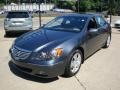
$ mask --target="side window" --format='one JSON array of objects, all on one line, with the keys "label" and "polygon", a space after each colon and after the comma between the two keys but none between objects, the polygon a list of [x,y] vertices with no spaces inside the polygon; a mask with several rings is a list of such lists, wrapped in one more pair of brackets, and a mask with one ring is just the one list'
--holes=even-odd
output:
[{"label": "side window", "polygon": [[95,18],[92,18],[89,22],[88,26],[88,30],[93,29],[97,29],[97,24],[95,20]]},{"label": "side window", "polygon": [[106,22],[105,21],[103,18],[104,17],[99,16],[95,18],[97,19],[96,20],[99,27],[100,27],[104,26]]}]

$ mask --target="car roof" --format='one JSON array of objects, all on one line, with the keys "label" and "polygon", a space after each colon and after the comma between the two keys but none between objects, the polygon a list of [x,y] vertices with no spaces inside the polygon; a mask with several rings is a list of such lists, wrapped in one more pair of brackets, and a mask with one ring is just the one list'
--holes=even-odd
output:
[{"label": "car roof", "polygon": [[61,15],[63,16],[78,16],[82,17],[82,16],[90,18],[96,16],[103,16],[101,14],[95,13],[73,13],[69,14]]}]

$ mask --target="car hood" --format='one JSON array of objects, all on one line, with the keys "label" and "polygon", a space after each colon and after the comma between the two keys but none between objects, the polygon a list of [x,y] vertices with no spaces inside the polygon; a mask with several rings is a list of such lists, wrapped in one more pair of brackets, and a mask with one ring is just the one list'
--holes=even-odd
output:
[{"label": "car hood", "polygon": [[33,32],[27,33],[23,35],[17,39],[16,38],[15,45],[16,46],[23,49],[31,51],[33,51],[37,49],[46,45],[50,45],[51,44],[52,46],[54,42],[56,44],[53,46],[60,44],[65,41],[75,36],[76,34],[76,32],[72,32],[60,31],[50,30],[44,29],[40,29],[42,30],[37,30]]}]

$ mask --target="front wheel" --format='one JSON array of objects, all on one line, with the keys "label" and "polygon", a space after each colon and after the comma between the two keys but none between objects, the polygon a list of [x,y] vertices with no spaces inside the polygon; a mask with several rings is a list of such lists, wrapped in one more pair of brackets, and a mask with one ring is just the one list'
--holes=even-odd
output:
[{"label": "front wheel", "polygon": [[75,50],[75,52],[74,50],[70,56],[70,59],[68,65],[66,67],[64,75],[68,77],[74,76],[79,70],[81,66],[82,60],[83,59],[82,56],[82,52],[79,50]]}]

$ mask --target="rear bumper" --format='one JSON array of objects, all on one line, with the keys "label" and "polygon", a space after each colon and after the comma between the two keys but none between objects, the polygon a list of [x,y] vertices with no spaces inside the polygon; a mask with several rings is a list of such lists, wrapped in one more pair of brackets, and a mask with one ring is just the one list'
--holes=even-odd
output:
[{"label": "rear bumper", "polygon": [[63,63],[65,62],[62,61],[58,63],[53,64],[55,65],[38,65],[22,62],[16,61],[12,59],[12,61],[15,67],[21,71],[25,73],[39,77],[46,78],[50,78],[55,77],[59,75],[62,75],[64,72],[64,68],[65,68]]},{"label": "rear bumper", "polygon": [[5,31],[28,31],[33,29],[31,25],[27,26],[22,26],[10,27],[5,26],[5,28],[4,26]]},{"label": "rear bumper", "polygon": [[116,28],[120,28],[120,24],[115,24],[114,27]]}]

